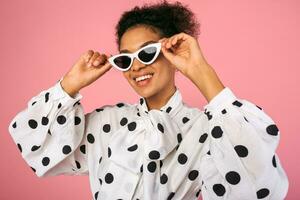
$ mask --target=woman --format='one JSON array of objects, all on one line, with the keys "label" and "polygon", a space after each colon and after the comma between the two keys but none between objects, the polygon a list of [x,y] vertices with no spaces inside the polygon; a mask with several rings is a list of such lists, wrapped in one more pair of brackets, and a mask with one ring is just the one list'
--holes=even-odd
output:
[{"label": "woman", "polygon": [[[165,2],[133,8],[123,14],[117,26],[117,43],[120,54],[111,56],[91,50],[83,54],[69,72],[52,87],[39,93],[28,102],[28,107],[17,115],[9,124],[9,132],[20,150],[24,159],[38,177],[62,175],[89,175],[93,199],[197,199],[200,193],[205,200],[212,199],[282,199],[286,196],[288,188],[288,180],[275,151],[278,145],[280,133],[275,123],[261,108],[246,100],[238,98],[229,88],[224,86],[213,69],[205,59],[196,38],[200,26],[189,9],[178,2],[171,4]],[[78,91],[92,83],[113,67],[121,71],[131,86],[140,97],[139,102],[132,104],[121,102],[115,105],[105,105],[85,115],[80,100],[82,96]],[[177,70],[192,81],[208,102],[203,111],[188,106],[182,100],[181,93],[175,85],[174,77]]]}]

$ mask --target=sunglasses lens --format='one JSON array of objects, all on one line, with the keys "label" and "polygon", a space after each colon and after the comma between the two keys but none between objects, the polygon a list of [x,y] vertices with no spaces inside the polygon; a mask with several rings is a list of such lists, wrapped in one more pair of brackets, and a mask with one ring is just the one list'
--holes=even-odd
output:
[{"label": "sunglasses lens", "polygon": [[143,49],[145,50],[140,51],[138,55],[139,59],[143,61],[144,62],[148,62],[152,61],[155,56],[157,49],[156,47],[149,47],[147,48]]},{"label": "sunglasses lens", "polygon": [[128,68],[129,64],[130,66],[131,58],[127,56],[120,56],[116,58],[112,61],[117,65],[117,66],[123,69],[124,69]]}]

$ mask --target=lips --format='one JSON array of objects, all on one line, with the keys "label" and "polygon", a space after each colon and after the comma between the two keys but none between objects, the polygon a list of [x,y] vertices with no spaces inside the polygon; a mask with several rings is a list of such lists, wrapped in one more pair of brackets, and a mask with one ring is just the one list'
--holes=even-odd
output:
[{"label": "lips", "polygon": [[144,74],[136,75],[133,77],[133,80],[136,81],[136,78],[147,75],[152,75],[153,77],[154,73],[142,73]]}]

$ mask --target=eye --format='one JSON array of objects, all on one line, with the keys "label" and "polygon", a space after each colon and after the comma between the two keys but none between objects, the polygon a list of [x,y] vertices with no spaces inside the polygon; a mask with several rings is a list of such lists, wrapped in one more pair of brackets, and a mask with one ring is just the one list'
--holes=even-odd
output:
[{"label": "eye", "polygon": [[154,57],[156,53],[157,48],[155,47],[148,47],[139,52],[138,57],[145,62],[150,62]]}]

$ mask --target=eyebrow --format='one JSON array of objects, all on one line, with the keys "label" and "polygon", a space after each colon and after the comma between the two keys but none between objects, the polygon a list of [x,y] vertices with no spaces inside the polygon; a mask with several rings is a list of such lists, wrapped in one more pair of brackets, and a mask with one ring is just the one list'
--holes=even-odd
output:
[{"label": "eyebrow", "polygon": [[[149,40],[151,41],[148,41],[144,43],[142,45],[141,44],[139,48],[141,48],[151,43],[155,43],[158,41]],[[121,49],[120,53],[130,53],[130,51],[126,49],[122,50]]]}]

